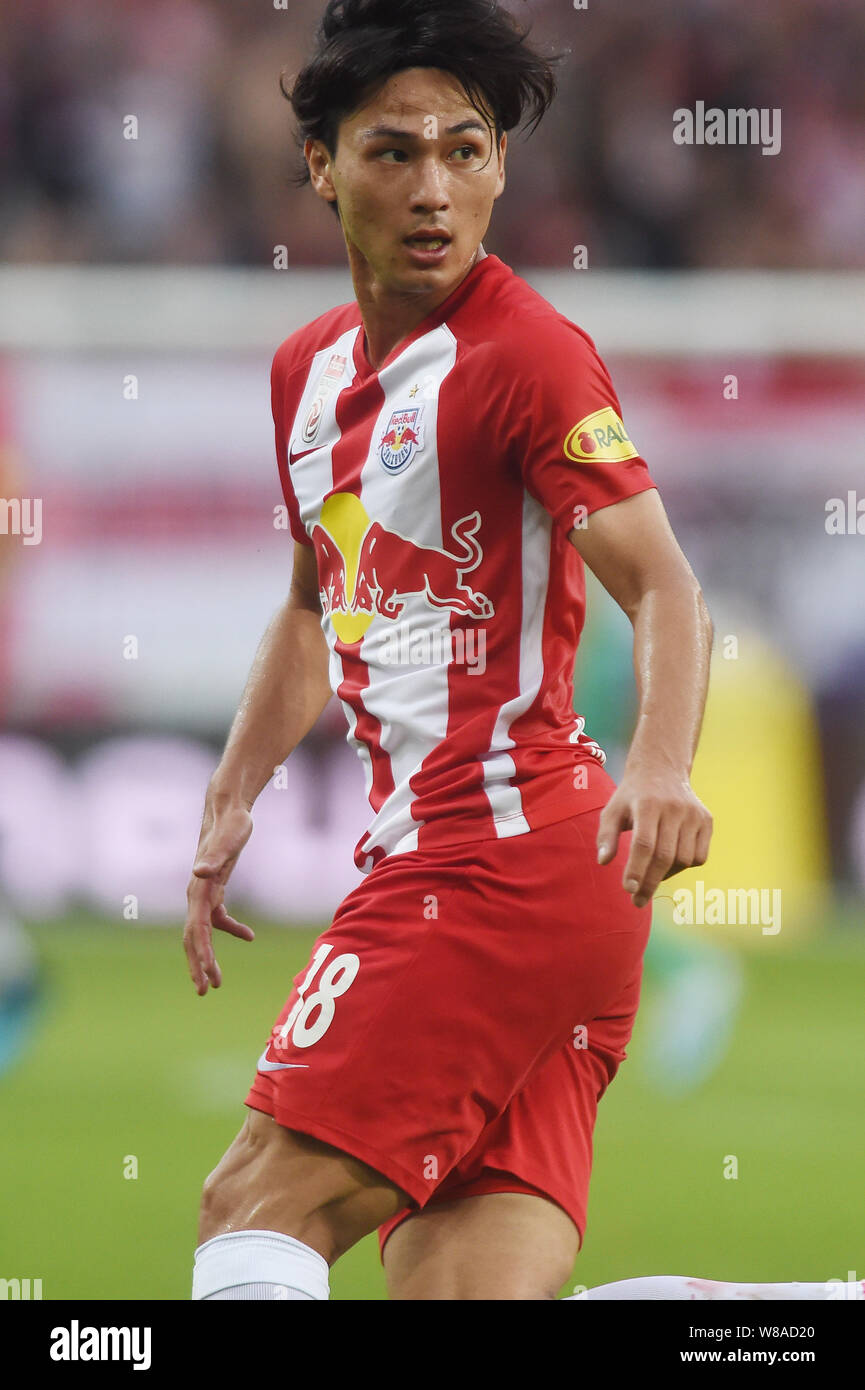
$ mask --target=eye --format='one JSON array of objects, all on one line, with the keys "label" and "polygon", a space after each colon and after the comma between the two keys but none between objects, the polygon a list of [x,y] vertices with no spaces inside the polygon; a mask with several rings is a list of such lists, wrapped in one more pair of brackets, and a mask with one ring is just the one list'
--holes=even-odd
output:
[{"label": "eye", "polygon": [[389,149],[381,152],[378,158],[385,159],[390,155],[394,155],[400,157],[394,162],[403,162],[407,159],[407,155],[405,151],[400,149]]},{"label": "eye", "polygon": [[475,157],[478,155],[478,151],[472,145],[466,145],[454,151],[454,153],[458,155],[463,154],[467,156],[466,160],[459,162],[467,162],[467,160]]}]

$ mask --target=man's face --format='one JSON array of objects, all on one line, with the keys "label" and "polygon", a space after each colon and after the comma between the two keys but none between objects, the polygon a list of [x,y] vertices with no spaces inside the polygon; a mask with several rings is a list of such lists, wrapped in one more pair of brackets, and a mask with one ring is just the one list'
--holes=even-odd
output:
[{"label": "man's face", "polygon": [[[307,141],[306,152],[316,193],[331,201],[338,199],[342,227],[353,261],[360,257],[378,284],[399,294],[434,294],[463,279],[489,226],[493,204],[505,187],[504,164],[507,136],[503,134],[499,150],[493,134],[452,74],[436,69],[413,68],[395,74],[367,104],[341,122],[333,160],[320,141]],[[416,232],[440,230],[450,238],[441,249],[410,240]]]}]

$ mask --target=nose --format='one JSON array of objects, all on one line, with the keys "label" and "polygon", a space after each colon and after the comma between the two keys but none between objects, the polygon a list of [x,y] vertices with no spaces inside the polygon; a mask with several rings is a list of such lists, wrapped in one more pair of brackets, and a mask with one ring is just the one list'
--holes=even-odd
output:
[{"label": "nose", "polygon": [[432,150],[420,161],[418,184],[412,200],[412,211],[417,212],[429,212],[446,210],[450,205],[447,184],[447,173],[437,153]]}]

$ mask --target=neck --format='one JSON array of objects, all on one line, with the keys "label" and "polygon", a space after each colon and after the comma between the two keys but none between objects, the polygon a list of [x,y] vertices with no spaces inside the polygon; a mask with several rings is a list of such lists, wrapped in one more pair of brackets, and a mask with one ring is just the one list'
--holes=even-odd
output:
[{"label": "neck", "polygon": [[350,265],[356,298],[361,312],[365,333],[365,347],[367,359],[376,372],[396,346],[408,336],[419,324],[454,292],[472,270],[487,254],[481,244],[464,272],[451,285],[425,294],[399,294],[385,288],[373,275],[367,262],[351,243],[348,247]]}]

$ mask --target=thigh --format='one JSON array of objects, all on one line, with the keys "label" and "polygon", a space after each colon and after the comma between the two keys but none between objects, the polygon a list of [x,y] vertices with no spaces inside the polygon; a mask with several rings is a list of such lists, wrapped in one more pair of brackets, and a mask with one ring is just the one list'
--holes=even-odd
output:
[{"label": "thigh", "polygon": [[559,1206],[539,1196],[518,1192],[499,1192],[433,1203],[404,1223],[393,1234],[386,1247],[383,1260],[390,1299],[397,1300],[553,1300],[573,1269],[579,1238],[573,1222]]},{"label": "thigh", "polygon": [[350,1155],[305,1134],[289,1131],[264,1114],[251,1111],[237,1137],[206,1181],[202,1201],[198,1243],[228,1232],[246,1230],[271,1230],[292,1236],[310,1246],[331,1263],[405,1204],[408,1196],[379,1173]]},{"label": "thigh", "polygon": [[597,813],[589,814],[505,841],[490,841],[386,858],[349,897],[317,944],[275,1026],[246,1101],[289,1129],[307,1133],[355,1156],[402,1188],[421,1208],[538,1068],[621,989],[622,974],[642,947],[650,910],[637,911],[621,887],[621,868],[598,869],[595,842]]},{"label": "thigh", "polygon": [[[498,1194],[525,1194],[555,1205],[568,1220],[575,1239],[574,1256],[581,1247],[585,1231],[593,1152],[593,1135],[599,1101],[624,1060],[639,1002],[645,934],[619,934],[598,945],[604,972],[615,962],[622,982],[618,992],[598,1016],[575,1025],[572,1037],[542,1066],[535,1070],[502,1113],[490,1122],[472,1148],[442,1182],[423,1212],[428,1232],[442,1204],[472,1204],[477,1197]],[[403,1231],[415,1226],[417,1242],[426,1239],[410,1204],[379,1228],[380,1249],[387,1265],[391,1243]],[[567,1268],[558,1283],[564,1282],[571,1270]],[[586,959],[587,970],[592,971],[591,957]]]}]

